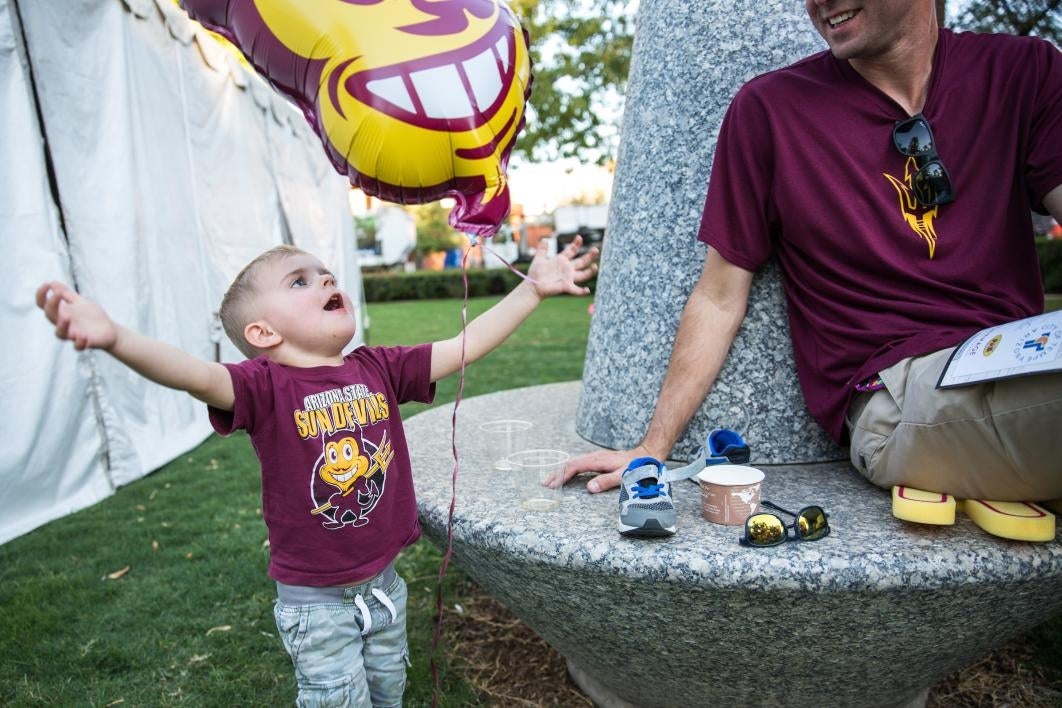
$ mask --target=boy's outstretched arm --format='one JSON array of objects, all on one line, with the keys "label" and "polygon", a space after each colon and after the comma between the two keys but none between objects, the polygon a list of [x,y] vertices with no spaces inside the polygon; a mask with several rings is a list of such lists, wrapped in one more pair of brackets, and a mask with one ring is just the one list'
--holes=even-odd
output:
[{"label": "boy's outstretched arm", "polygon": [[104,350],[126,365],[152,381],[168,387],[185,391],[212,406],[225,410],[232,410],[234,399],[231,377],[227,369],[220,364],[201,360],[173,346],[150,338],[115,323],[98,304],[80,295],[63,283],[50,281],[40,286],[36,293],[36,302],[50,322],[54,323],[56,336],[73,342],[76,349],[96,348]]},{"label": "boy's outstretched arm", "polygon": [[[465,362],[472,363],[496,348],[528,317],[545,297],[565,293],[576,295],[588,295],[589,289],[580,285],[590,279],[596,272],[597,248],[590,249],[585,255],[575,257],[583,241],[578,235],[564,250],[552,259],[538,254],[532,262],[528,272],[529,280],[523,281],[501,301],[467,325],[465,337]],[[462,336],[458,335],[450,339],[433,343],[430,380],[436,381],[458,371],[461,364]]]}]

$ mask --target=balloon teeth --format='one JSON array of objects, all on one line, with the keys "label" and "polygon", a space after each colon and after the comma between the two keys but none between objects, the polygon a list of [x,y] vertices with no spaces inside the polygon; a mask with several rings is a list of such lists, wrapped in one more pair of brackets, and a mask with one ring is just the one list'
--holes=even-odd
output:
[{"label": "balloon teeth", "polygon": [[499,100],[506,89],[513,58],[513,49],[507,36],[503,34],[491,43],[479,43],[480,51],[471,48],[462,56],[449,55],[449,60],[435,65],[372,79],[364,83],[364,90],[383,105],[376,106],[387,113],[389,105],[405,113],[438,120],[466,120],[486,115]]},{"label": "balloon teeth", "polygon": [[[410,113],[416,113],[416,102],[420,103],[424,114],[431,118],[450,119],[468,118],[485,111],[498,99],[503,87],[503,79],[493,50],[488,50],[459,64],[450,64],[414,72],[409,75],[409,85],[400,77],[395,76],[368,82],[365,87],[376,96]],[[472,88],[473,96],[469,96],[465,82]],[[408,91],[412,87],[413,95]]]}]

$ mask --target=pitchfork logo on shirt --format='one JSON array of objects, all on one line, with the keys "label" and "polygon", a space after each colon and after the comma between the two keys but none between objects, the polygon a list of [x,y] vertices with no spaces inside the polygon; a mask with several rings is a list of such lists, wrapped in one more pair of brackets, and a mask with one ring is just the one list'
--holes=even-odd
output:
[{"label": "pitchfork logo on shirt", "polygon": [[939,207],[935,206],[931,209],[919,205],[911,189],[912,177],[918,168],[914,157],[909,157],[905,165],[904,176],[902,180],[885,173],[883,175],[895,189],[899,199],[899,210],[902,218],[914,233],[926,242],[930,260],[934,257],[937,241],[937,234],[935,230],[934,221],[937,216]]}]

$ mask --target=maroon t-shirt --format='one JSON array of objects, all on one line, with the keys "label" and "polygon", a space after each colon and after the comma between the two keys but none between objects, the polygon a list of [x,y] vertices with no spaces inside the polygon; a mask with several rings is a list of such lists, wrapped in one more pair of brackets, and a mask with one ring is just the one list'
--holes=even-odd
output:
[{"label": "maroon t-shirt", "polygon": [[235,399],[233,412],[209,408],[211,424],[222,436],[242,428],[248,432],[261,465],[263,512],[270,543],[270,577],[286,584],[317,586],[346,585],[378,574],[405,547],[417,540],[420,533],[409,457],[398,405],[408,401],[431,402],[436,388],[430,381],[431,344],[410,347],[360,347],[345,357],[343,365],[302,368],[283,366],[262,357],[226,366],[232,377]]},{"label": "maroon t-shirt", "polygon": [[810,412],[837,442],[844,436],[844,415],[854,384],[904,358],[954,345],[980,328],[1041,313],[1044,300],[1029,212],[1062,180],[1062,56],[1052,44],[1033,38],[940,31],[924,113],[934,134],[940,159],[952,176],[956,201],[929,209],[916,205],[908,187],[915,162],[896,151],[891,137],[894,123],[909,117],[899,105],[827,51],[753,79],[739,90],[721,126],[699,237],[731,263],[755,272],[777,253],[783,274],[797,371]]}]

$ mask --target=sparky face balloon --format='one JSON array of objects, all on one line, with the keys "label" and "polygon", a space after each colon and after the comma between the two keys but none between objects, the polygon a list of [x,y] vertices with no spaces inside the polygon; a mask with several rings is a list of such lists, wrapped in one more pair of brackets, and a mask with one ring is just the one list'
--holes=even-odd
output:
[{"label": "sparky face balloon", "polygon": [[421,203],[452,195],[458,201],[449,219],[455,228],[478,235],[493,235],[509,211],[509,197],[505,167],[521,126],[532,76],[526,35],[504,0],[181,0],[189,15],[235,42],[261,74],[299,105],[318,133],[333,164],[364,192],[397,203]]}]

